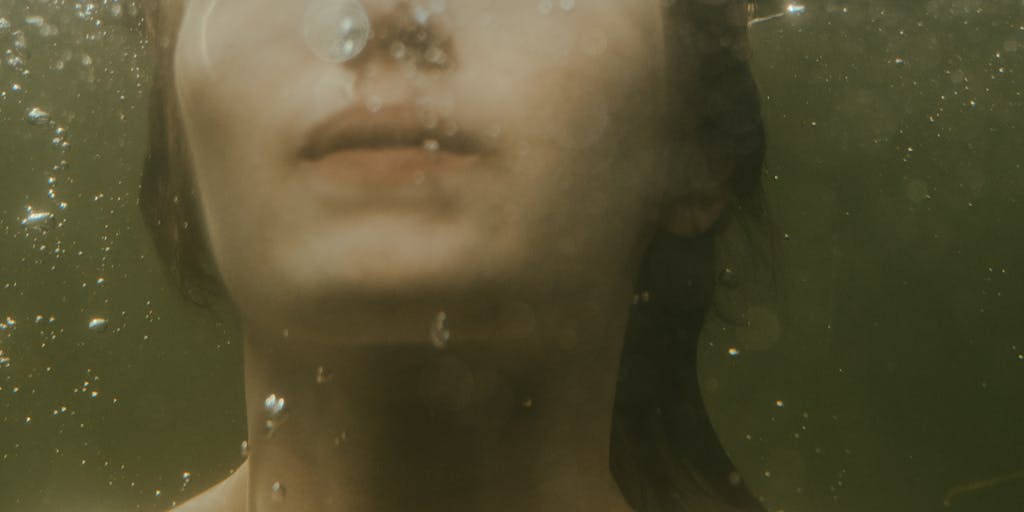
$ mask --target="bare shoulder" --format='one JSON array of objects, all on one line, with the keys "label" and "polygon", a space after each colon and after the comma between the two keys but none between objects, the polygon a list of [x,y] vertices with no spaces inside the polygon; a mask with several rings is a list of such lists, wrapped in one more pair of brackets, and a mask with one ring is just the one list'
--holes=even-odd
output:
[{"label": "bare shoulder", "polygon": [[247,495],[249,466],[247,460],[228,478],[173,510],[170,512],[247,512]]}]

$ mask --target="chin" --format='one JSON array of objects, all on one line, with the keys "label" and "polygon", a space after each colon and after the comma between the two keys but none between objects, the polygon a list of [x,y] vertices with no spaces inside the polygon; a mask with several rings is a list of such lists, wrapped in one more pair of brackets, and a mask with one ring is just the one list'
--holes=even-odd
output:
[{"label": "chin", "polygon": [[[424,300],[463,295],[515,280],[513,276],[527,255],[506,237],[490,236],[469,226],[456,224],[398,223],[387,225],[378,222],[361,224],[347,229],[324,230],[299,237],[291,243],[278,243],[265,265],[251,267],[246,286],[254,287],[249,293],[266,294],[269,290],[254,288],[265,282],[278,282],[280,290],[302,302],[357,304],[361,302]],[[261,279],[258,274],[264,274],[270,279]]]}]

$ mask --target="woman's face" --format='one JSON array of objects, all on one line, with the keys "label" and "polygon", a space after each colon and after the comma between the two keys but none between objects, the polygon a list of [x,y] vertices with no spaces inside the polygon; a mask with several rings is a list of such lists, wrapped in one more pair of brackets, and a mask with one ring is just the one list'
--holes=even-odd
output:
[{"label": "woman's face", "polygon": [[[515,290],[524,292],[577,287],[627,264],[657,209],[669,173],[661,118],[662,22],[661,0],[423,0],[415,3],[392,0],[188,0],[175,55],[175,83],[212,250],[229,292],[244,315],[285,324],[304,314],[321,318],[328,305],[406,298],[436,301],[438,309],[458,297]],[[353,47],[328,46],[316,41],[344,22],[340,13],[358,13],[361,5],[373,34],[365,48],[350,60],[331,59],[359,47],[360,16],[349,17]]]}]

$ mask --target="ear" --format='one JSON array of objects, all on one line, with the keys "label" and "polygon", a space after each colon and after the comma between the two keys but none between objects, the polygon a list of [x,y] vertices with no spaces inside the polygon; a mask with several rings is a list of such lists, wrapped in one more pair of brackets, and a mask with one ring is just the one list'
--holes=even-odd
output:
[{"label": "ear", "polygon": [[690,142],[679,147],[673,158],[675,165],[671,166],[669,181],[663,192],[661,203],[660,222],[662,230],[680,237],[692,237],[704,233],[714,225],[732,201],[732,195],[727,182],[723,183],[719,177],[725,174],[722,170],[723,164],[711,159],[701,150],[691,138]]},{"label": "ear", "polygon": [[729,202],[724,194],[718,194],[712,197],[699,198],[691,196],[687,198],[675,200],[667,205],[662,216],[662,227],[665,231],[681,237],[692,237],[703,233],[712,227],[721,215]]}]

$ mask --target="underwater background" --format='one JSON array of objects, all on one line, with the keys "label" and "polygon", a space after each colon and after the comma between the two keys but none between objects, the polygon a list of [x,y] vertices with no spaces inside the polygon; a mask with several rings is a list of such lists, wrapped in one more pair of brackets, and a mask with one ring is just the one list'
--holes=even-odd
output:
[{"label": "underwater background", "polygon": [[[701,342],[701,381],[715,426],[745,479],[771,512],[1024,511],[1024,129],[1024,3],[1019,0],[809,0],[803,3],[761,2],[750,32],[769,139],[766,188],[771,213],[769,286],[738,232],[722,237],[720,266],[731,284],[720,290]],[[163,274],[138,210],[137,197],[146,142],[151,53],[143,34],[139,4],[126,0],[0,0],[0,512],[163,511],[222,479],[244,459],[239,446],[245,438],[240,337],[234,325],[184,301]]]}]

